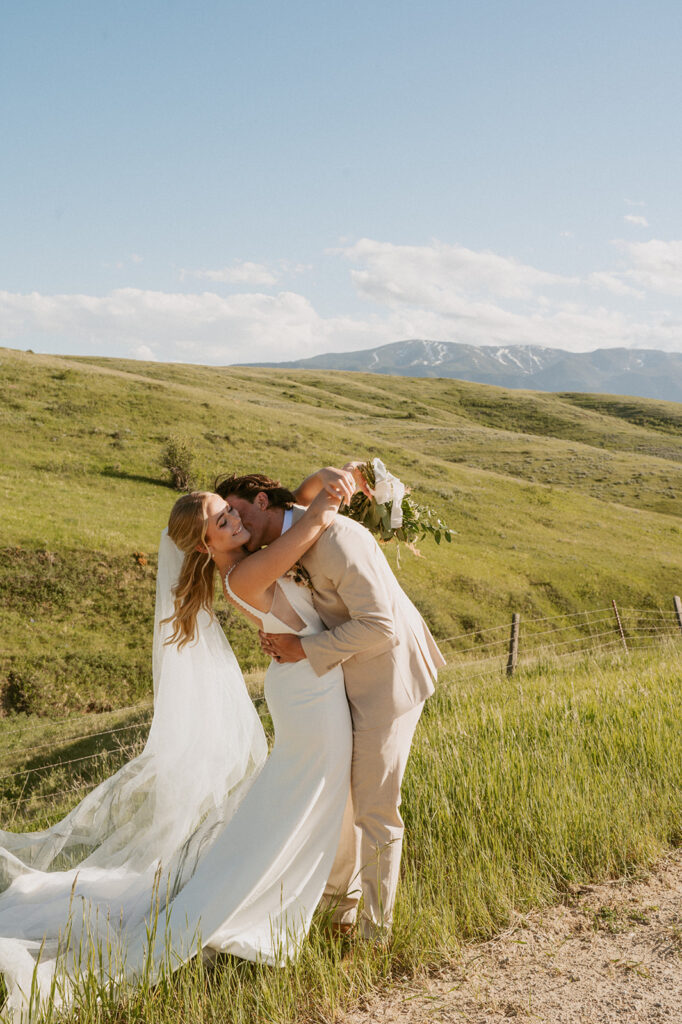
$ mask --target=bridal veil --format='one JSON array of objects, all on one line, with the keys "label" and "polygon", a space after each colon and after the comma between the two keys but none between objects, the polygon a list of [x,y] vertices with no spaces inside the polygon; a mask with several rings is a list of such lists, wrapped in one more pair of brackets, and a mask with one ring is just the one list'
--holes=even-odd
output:
[{"label": "bridal veil", "polygon": [[[183,888],[226,820],[232,816],[265,762],[267,745],[258,715],[248,694],[240,668],[217,620],[205,610],[199,614],[197,639],[183,648],[165,644],[172,627],[162,621],[173,613],[173,591],[184,557],[164,530],[159,547],[153,651],[154,713],[144,751],[88,794],[63,820],[44,831],[24,834],[0,831],[0,967],[10,995],[4,1012],[25,1020],[32,984],[44,999],[61,973],[65,979],[74,973],[74,950],[83,950],[84,941],[114,943],[127,950],[127,939],[145,933],[153,901],[161,908]],[[142,955],[139,964],[126,959],[125,975],[134,975],[144,968]],[[140,950],[139,940],[130,946]]]}]

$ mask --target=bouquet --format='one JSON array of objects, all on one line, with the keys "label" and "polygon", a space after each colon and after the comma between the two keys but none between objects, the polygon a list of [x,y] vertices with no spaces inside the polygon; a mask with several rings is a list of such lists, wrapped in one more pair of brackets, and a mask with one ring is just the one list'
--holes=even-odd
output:
[{"label": "bouquet", "polygon": [[444,539],[451,543],[453,531],[445,525],[432,509],[419,504],[409,496],[409,491],[401,481],[390,473],[380,459],[376,458],[358,467],[372,495],[371,499],[359,490],[353,497],[350,504],[341,511],[366,527],[381,541],[387,542],[394,539],[413,545],[418,540],[431,535],[438,545]]}]

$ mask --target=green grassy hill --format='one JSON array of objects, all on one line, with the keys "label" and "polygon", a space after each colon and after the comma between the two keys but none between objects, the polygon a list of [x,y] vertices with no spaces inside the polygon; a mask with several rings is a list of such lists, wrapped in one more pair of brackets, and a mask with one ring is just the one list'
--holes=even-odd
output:
[{"label": "green grassy hill", "polygon": [[[0,490],[0,603],[5,641],[0,658],[0,708],[52,714],[130,706],[149,695],[155,556],[158,536],[176,496],[159,461],[163,441],[173,432],[189,437],[197,456],[199,485],[210,487],[215,472],[261,469],[292,485],[317,466],[377,454],[457,531],[451,545],[421,544],[422,559],[404,549],[398,571],[401,581],[440,638],[499,624],[515,610],[527,617],[618,603],[635,608],[671,608],[672,595],[682,589],[682,406],[653,400],[511,391],[453,380],[417,380],[335,372],[218,368],[37,355],[0,348],[2,478]],[[236,652],[247,668],[263,664],[251,627],[227,609],[220,612]]]}]

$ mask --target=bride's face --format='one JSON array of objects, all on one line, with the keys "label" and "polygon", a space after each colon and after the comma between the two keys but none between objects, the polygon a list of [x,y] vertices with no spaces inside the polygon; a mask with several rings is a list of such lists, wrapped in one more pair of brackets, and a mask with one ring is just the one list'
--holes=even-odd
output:
[{"label": "bride's face", "polygon": [[242,523],[239,513],[217,494],[213,494],[206,500],[205,513],[208,521],[205,538],[209,550],[214,554],[225,553],[239,549],[249,541],[250,533]]},{"label": "bride's face", "polygon": [[268,499],[266,493],[260,493],[255,496],[253,502],[235,495],[227,495],[226,500],[231,507],[238,512],[245,529],[249,532],[251,538],[248,547],[249,552],[253,552],[270,543],[281,534],[281,518],[278,524],[276,517],[276,511],[269,508]]}]

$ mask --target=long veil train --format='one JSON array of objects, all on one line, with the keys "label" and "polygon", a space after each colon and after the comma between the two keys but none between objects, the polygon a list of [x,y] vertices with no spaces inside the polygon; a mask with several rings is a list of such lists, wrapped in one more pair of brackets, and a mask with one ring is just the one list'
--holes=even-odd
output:
[{"label": "long veil train", "polygon": [[[226,820],[232,816],[261,769],[268,751],[264,733],[233,653],[217,621],[205,611],[199,615],[197,641],[179,651],[176,645],[164,646],[171,625],[161,623],[173,610],[172,588],[177,580],[183,556],[164,530],[159,547],[153,654],[154,712],[148,739],[142,753],[89,793],[64,819],[45,831],[24,834],[0,831],[0,969],[10,994],[4,1012],[21,1021],[34,983],[45,997],[61,967],[84,940],[110,941],[113,921],[120,936],[144,933],[152,900],[172,898],[184,887]],[[126,974],[140,972],[144,966],[142,953],[139,963],[126,961]],[[65,951],[64,934],[69,920],[69,949]]]}]

